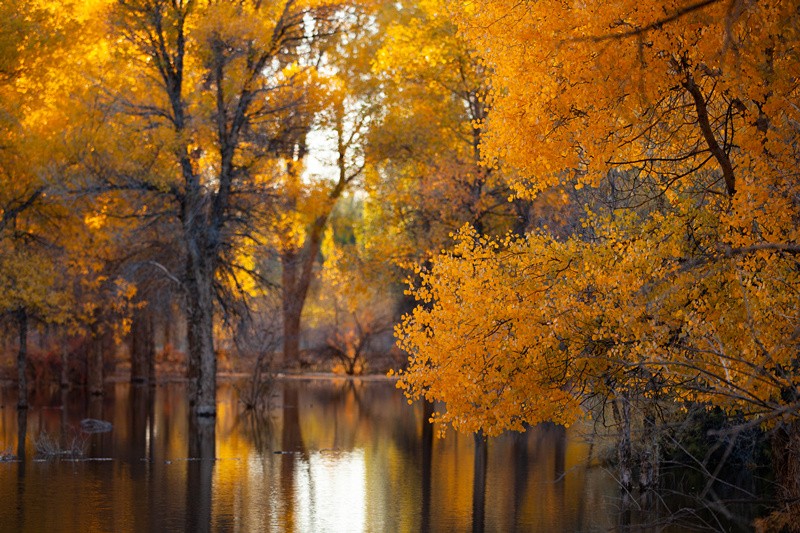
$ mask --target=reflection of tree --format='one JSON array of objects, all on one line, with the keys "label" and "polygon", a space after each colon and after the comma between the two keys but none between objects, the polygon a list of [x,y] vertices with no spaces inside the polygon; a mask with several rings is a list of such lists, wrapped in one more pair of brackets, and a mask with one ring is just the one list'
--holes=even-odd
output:
[{"label": "reflection of tree", "polygon": [[482,431],[479,431],[474,434],[474,458],[473,481],[473,497],[472,508],[473,514],[472,527],[473,533],[482,533],[485,528],[485,508],[486,480],[488,461],[488,443]]},{"label": "reflection of tree", "polygon": [[150,397],[148,403],[148,432],[149,436],[147,450],[148,467],[149,474],[147,477],[148,482],[147,487],[148,503],[148,507],[151,511],[147,513],[151,531],[156,529],[156,514],[154,510],[156,507],[156,477],[153,471],[153,463],[155,459],[155,446],[156,440],[155,425],[155,403],[156,397],[154,385],[155,385],[155,379],[149,382],[149,389]]},{"label": "reflection of tree", "polygon": [[18,415],[17,426],[17,457],[19,462],[17,464],[17,473],[18,477],[17,484],[17,497],[18,525],[19,530],[22,530],[24,525],[25,511],[24,500],[25,502],[25,479],[27,422],[27,418],[28,412],[27,408],[22,408],[17,411]]},{"label": "reflection of tree", "polygon": [[431,505],[432,471],[433,439],[433,424],[429,421],[434,412],[434,406],[433,402],[423,401],[423,414],[421,422],[422,426],[422,464],[421,468],[422,472],[422,500],[421,523],[421,531],[425,533],[431,530],[430,517]]},{"label": "reflection of tree", "polygon": [[[372,414],[369,407],[371,403],[362,401],[362,391],[364,387],[364,383],[360,380],[352,379],[347,379],[341,389],[343,400],[342,404],[345,408],[345,415],[350,416],[355,415],[356,424],[347,424],[343,429],[348,433],[345,435],[346,441],[343,446],[348,449],[353,448],[356,441],[357,434],[364,425],[367,429],[366,433],[371,434],[371,426]],[[338,422],[339,417],[337,415],[335,433],[336,437],[335,448],[340,447],[343,443],[340,442],[339,436],[341,433]]]},{"label": "reflection of tree", "polygon": [[[125,457],[129,465],[132,486],[137,502],[134,507],[145,512],[134,512],[133,521],[137,530],[153,529],[156,525],[153,521],[153,513],[154,505],[153,492],[155,488],[152,483],[152,476],[146,476],[152,465],[144,460],[148,458],[152,461],[151,451],[154,440],[152,430],[153,401],[154,389],[144,384],[138,383],[129,385],[128,418],[129,429],[124,448]],[[148,427],[151,435],[148,450]],[[115,420],[116,425],[121,421]]]},{"label": "reflection of tree", "polygon": [[149,387],[139,384],[135,384],[130,386],[130,393],[131,395],[129,405],[130,415],[130,422],[129,443],[126,449],[131,466],[131,470],[132,476],[136,479],[142,475],[144,471],[142,459],[147,457],[147,437],[149,406],[152,402],[149,392]]},{"label": "reflection of tree", "polygon": [[[89,393],[86,398],[87,404],[87,414],[88,418],[99,420],[105,420],[105,412],[114,413],[113,404],[115,398],[115,394],[107,395],[98,395]],[[114,432],[103,432],[101,433],[94,433],[90,435],[91,449],[91,455],[95,457],[105,457],[112,456],[114,451],[112,439]],[[110,404],[106,410],[106,401]]]},{"label": "reflection of tree", "polygon": [[528,451],[528,440],[529,432],[514,433],[512,436],[513,441],[512,446],[514,477],[514,522],[515,526],[519,523],[523,504],[527,490],[529,462]]},{"label": "reflection of tree", "polygon": [[283,522],[287,531],[295,531],[294,503],[292,500],[294,492],[296,459],[298,454],[305,456],[306,452],[301,431],[299,412],[298,390],[295,384],[285,383],[283,393],[283,420],[281,438],[281,446],[283,453],[280,458],[281,462],[280,474],[281,478],[281,487],[283,495]]},{"label": "reflection of tree", "polygon": [[565,505],[566,448],[566,428],[561,425],[554,425],[550,432],[554,441],[553,445],[554,449],[554,481],[555,485],[554,490],[558,508],[564,509]]},{"label": "reflection of tree", "polygon": [[285,384],[283,394],[283,423],[281,439],[282,451],[306,453],[300,424],[299,409],[299,400],[297,387],[293,384]]},{"label": "reflection of tree", "polygon": [[215,418],[190,415],[187,475],[187,482],[186,531],[201,533],[210,531],[212,512],[212,482],[215,459]]},{"label": "reflection of tree", "polygon": [[273,425],[270,411],[261,409],[248,409],[238,416],[244,417],[244,425],[245,431],[252,441],[256,451],[263,455],[269,450],[271,437],[273,433]]}]

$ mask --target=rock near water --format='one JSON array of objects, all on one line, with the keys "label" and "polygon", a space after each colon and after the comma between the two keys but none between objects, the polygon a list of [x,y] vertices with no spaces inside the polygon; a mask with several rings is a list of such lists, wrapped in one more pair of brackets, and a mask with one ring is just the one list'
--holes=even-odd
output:
[{"label": "rock near water", "polygon": [[107,421],[96,419],[88,418],[81,420],[80,424],[83,432],[90,433],[101,433],[111,431],[113,428],[113,424]]}]

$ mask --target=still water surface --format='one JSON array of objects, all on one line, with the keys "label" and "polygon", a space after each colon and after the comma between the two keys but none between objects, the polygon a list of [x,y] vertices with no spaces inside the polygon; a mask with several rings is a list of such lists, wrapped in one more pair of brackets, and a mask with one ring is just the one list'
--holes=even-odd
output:
[{"label": "still water surface", "polygon": [[[618,491],[611,476],[601,468],[586,468],[588,447],[574,430],[541,425],[522,435],[505,435],[476,450],[473,437],[449,433],[442,439],[424,421],[422,405],[409,406],[391,381],[289,380],[276,382],[271,409],[260,415],[243,410],[235,384],[220,384],[216,429],[190,427],[184,385],[172,383],[152,388],[110,383],[103,398],[87,398],[80,390],[42,395],[20,420],[10,386],[0,395],[0,448],[25,457],[24,461],[0,462],[0,531],[57,532],[136,531],[414,532],[419,531],[522,531],[531,532],[610,531],[619,527]],[[41,460],[34,445],[44,432],[67,448],[74,438],[85,440],[86,460]],[[87,417],[112,421],[111,432],[87,435],[80,431],[80,420]]]}]

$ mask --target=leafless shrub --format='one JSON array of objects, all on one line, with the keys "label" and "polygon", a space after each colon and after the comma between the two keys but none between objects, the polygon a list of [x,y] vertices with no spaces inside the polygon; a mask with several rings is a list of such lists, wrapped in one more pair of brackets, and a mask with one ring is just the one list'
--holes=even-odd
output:
[{"label": "leafless shrub", "polygon": [[277,313],[255,315],[249,315],[241,321],[234,339],[237,352],[242,357],[255,357],[250,377],[244,385],[238,388],[240,399],[247,409],[256,409],[268,406],[274,383],[274,367],[275,357],[280,341],[279,325],[276,317]]},{"label": "leafless shrub", "polygon": [[87,445],[86,437],[79,434],[74,434],[64,448],[58,441],[46,432],[41,432],[34,443],[36,454],[38,458],[49,459],[63,458],[74,459],[84,457]]},{"label": "leafless shrub", "polygon": [[370,344],[374,338],[388,330],[391,326],[389,321],[384,318],[368,312],[357,313],[353,311],[347,321],[343,323],[339,320],[339,313],[337,313],[334,329],[328,336],[326,343],[330,353],[338,362],[334,370],[341,370],[348,375],[362,375],[367,369],[367,356]]}]

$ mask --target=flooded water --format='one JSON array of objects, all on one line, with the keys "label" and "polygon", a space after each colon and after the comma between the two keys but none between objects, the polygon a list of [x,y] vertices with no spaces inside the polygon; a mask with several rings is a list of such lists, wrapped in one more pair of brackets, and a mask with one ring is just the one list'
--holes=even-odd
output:
[{"label": "flooded water", "polygon": [[[505,435],[477,448],[473,437],[448,433],[443,439],[426,423],[422,405],[410,406],[389,381],[288,380],[275,383],[271,408],[260,415],[243,410],[235,384],[220,384],[216,427],[190,427],[184,384],[167,384],[152,388],[110,384],[103,398],[87,398],[81,391],[59,392],[38,397],[27,414],[18,415],[10,386],[0,397],[0,453],[11,452],[25,460],[0,462],[0,531],[194,531],[357,532],[494,531],[558,532],[616,530],[620,525],[619,492],[613,478],[600,467],[587,468],[588,447],[575,431],[551,426],[537,427],[523,435]],[[44,459],[34,447],[49,443],[59,449],[84,448],[84,459]],[[87,417],[113,422],[111,432],[88,434],[81,431],[80,421]]]}]

